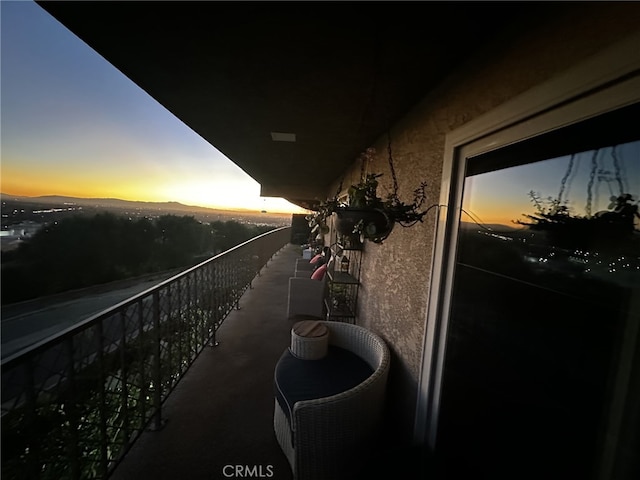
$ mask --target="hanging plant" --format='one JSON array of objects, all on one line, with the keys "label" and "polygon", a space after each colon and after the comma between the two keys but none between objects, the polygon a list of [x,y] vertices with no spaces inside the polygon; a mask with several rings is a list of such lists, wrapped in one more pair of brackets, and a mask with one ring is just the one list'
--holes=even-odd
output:
[{"label": "hanging plant", "polygon": [[557,198],[549,197],[543,200],[538,192],[530,191],[529,196],[536,210],[535,214],[521,214],[528,220],[516,220],[512,222],[526,227],[535,232],[541,232],[549,235],[553,243],[563,248],[589,250],[595,244],[609,243],[613,240],[620,242],[634,239],[635,227],[636,218],[640,219],[640,208],[631,194],[623,193],[617,196],[610,197],[611,202],[606,210],[597,212],[593,215],[580,215],[573,213],[569,207],[562,204],[561,196]]},{"label": "hanging plant", "polygon": [[329,233],[329,228],[327,220],[338,207],[339,205],[338,201],[334,199],[335,200],[328,200],[320,204],[317,211],[312,214],[310,214],[305,217],[312,232],[318,235],[323,235]]},{"label": "hanging plant", "polygon": [[379,197],[378,192],[378,179],[383,173],[366,173],[367,165],[375,155],[375,149],[369,148],[361,154],[361,173],[359,182],[350,186],[347,190],[347,199],[343,202],[339,202],[336,195],[333,199],[323,202],[314,216],[313,222],[325,222],[328,216],[335,213],[337,217],[336,227],[342,235],[356,235],[360,237],[360,241],[369,240],[379,244],[388,237],[396,223],[404,227],[409,227],[421,221],[427,212],[420,210],[426,198],[426,182],[422,182],[414,192],[414,197],[412,203],[403,203],[398,196],[398,184],[391,154],[391,145],[389,140],[389,163],[393,181],[393,190],[385,197]]}]

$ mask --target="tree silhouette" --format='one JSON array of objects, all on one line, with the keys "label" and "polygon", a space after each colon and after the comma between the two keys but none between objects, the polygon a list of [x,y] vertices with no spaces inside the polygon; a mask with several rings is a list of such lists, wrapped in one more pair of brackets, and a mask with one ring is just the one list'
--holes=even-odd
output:
[{"label": "tree silhouette", "polygon": [[210,225],[201,223],[192,216],[164,215],[153,221],[147,218],[132,219],[105,212],[91,217],[73,216],[45,226],[22,244],[17,251],[8,256],[3,255],[2,272],[2,303],[5,304],[69,290],[171,269],[190,266],[208,256],[221,252],[273,228],[269,226],[245,225],[236,221],[214,222]]}]

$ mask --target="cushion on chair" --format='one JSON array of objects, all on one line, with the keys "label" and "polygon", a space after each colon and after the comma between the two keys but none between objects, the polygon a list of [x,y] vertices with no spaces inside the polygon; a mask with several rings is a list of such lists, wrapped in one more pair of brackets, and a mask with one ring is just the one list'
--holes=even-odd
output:
[{"label": "cushion on chair", "polygon": [[311,279],[316,280],[321,280],[323,279],[327,269],[327,265],[325,264],[316,269],[311,275]]},{"label": "cushion on chair", "polygon": [[300,401],[328,397],[348,390],[360,384],[373,374],[373,369],[361,358],[352,352],[342,348],[330,345],[326,355],[322,359],[314,360],[307,360],[296,358],[287,348],[276,365],[275,374],[275,383],[276,397],[284,413],[291,423],[291,413],[295,404]]},{"label": "cushion on chair", "polygon": [[[386,385],[389,368],[389,350],[382,338],[361,326],[336,321],[322,321],[329,329],[329,350],[324,358],[317,360],[300,360],[285,351],[275,368],[274,430],[277,441],[286,457],[294,477],[299,480],[351,480],[361,477],[356,473],[361,469],[363,461],[370,461],[369,455],[379,451]],[[361,364],[364,371],[360,379],[352,378],[339,387],[345,377],[355,376],[358,369],[350,360]],[[347,358],[337,359],[341,351],[336,348],[341,348],[350,353]],[[332,369],[321,369],[333,362]],[[303,279],[312,285],[320,283]]]},{"label": "cushion on chair", "polygon": [[309,263],[314,264],[318,262],[322,257],[322,255],[320,254],[316,254],[314,257],[309,260]]}]

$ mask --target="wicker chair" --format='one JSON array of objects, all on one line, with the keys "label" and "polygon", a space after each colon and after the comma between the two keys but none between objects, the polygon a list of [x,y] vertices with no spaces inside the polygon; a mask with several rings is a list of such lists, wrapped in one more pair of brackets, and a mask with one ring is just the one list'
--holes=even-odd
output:
[{"label": "wicker chair", "polygon": [[[327,274],[320,280],[310,279],[313,272],[313,265],[309,264],[307,260],[303,260],[300,265],[296,264],[295,276],[289,278],[287,315],[290,319],[295,317],[306,318],[314,318],[321,319],[325,318],[325,306],[324,302],[327,285]],[[328,261],[327,266],[331,269],[333,258]],[[311,269],[305,265],[305,262],[312,267]]]},{"label": "wicker chair", "polygon": [[274,427],[276,438],[292,469],[294,480],[332,480],[357,478],[358,471],[366,466],[370,454],[375,451],[382,415],[389,364],[389,349],[381,338],[363,327],[351,324],[327,321],[323,322],[329,329],[329,345],[340,347],[356,354],[370,366],[374,372],[361,383],[343,392],[322,398],[299,401],[293,405],[290,422],[279,402],[275,400]]},{"label": "wicker chair", "polygon": [[306,259],[298,258],[295,265],[295,277],[301,277],[305,276],[309,277],[312,273],[314,269],[315,265],[310,263],[310,261]]},{"label": "wicker chair", "polygon": [[326,275],[322,280],[318,280],[302,277],[290,277],[289,279],[287,317],[289,318],[302,317],[323,319],[325,314],[324,300],[327,280]]}]

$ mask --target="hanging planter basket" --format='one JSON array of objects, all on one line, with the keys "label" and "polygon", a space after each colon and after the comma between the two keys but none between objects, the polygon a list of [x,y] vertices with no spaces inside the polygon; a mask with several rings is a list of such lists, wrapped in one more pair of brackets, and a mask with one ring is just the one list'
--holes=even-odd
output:
[{"label": "hanging planter basket", "polygon": [[364,208],[344,207],[336,210],[336,228],[339,233],[345,236],[359,235],[361,242],[367,239],[379,243],[386,239],[391,232],[394,224],[383,210],[372,208]]},{"label": "hanging planter basket", "polygon": [[419,211],[426,198],[426,182],[421,182],[419,187],[414,190],[414,197],[412,203],[403,203],[398,196],[398,185],[391,154],[390,139],[389,141],[389,164],[393,180],[393,190],[384,197],[377,195],[378,179],[382,173],[367,173],[366,164],[371,161],[376,149],[368,148],[361,156],[362,164],[360,180],[348,187],[346,198],[339,198],[342,188],[342,180],[334,197],[319,204],[313,217],[309,217],[311,222],[324,223],[327,218],[335,213],[334,223],[343,243],[349,243],[355,246],[367,240],[377,243],[382,243],[390,234],[396,222],[404,227],[409,227],[421,222],[423,218],[430,209]]}]

